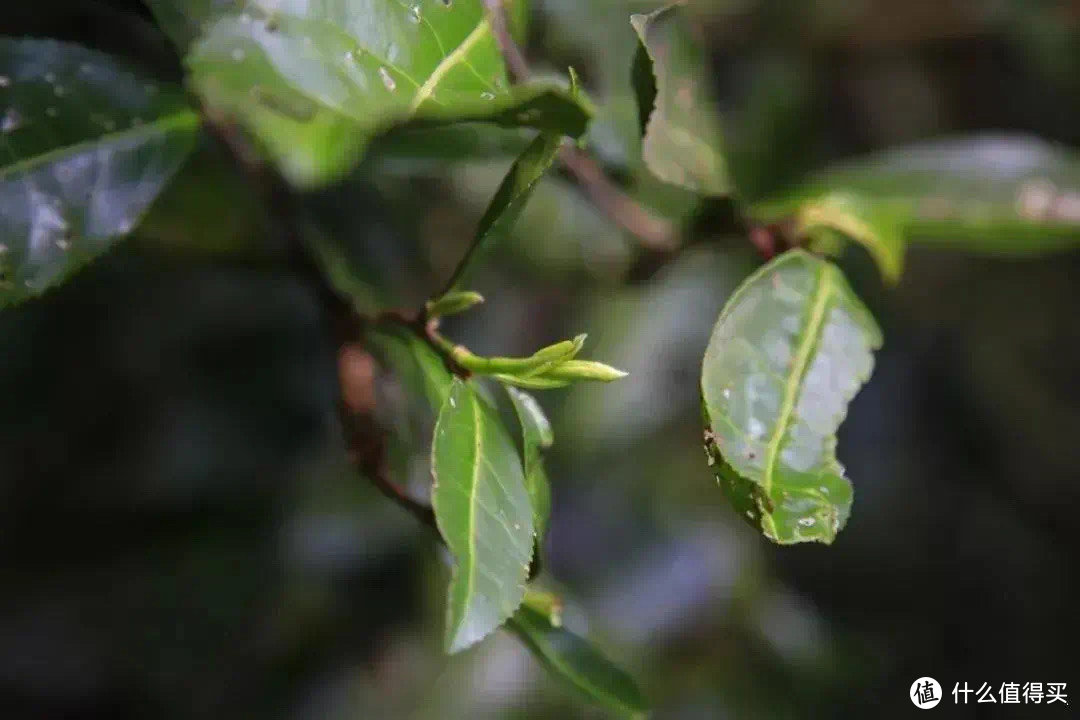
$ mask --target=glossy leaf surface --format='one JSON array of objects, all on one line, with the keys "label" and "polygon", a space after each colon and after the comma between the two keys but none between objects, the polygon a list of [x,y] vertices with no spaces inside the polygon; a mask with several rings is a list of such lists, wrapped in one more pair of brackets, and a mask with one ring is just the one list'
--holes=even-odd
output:
[{"label": "glossy leaf surface", "polygon": [[533,513],[518,452],[494,409],[471,384],[456,378],[436,423],[432,452],[433,489],[431,498],[439,528],[456,562],[448,594],[445,644],[448,652],[458,652],[480,641],[513,615],[524,597],[525,583],[534,543]]},{"label": "glossy leaf surface", "polygon": [[[179,0],[153,0],[160,18],[165,8],[190,5],[189,14],[202,21],[203,32],[186,56],[194,88],[218,111],[236,117],[253,132],[291,180],[304,186],[329,181],[352,168],[373,136],[403,122],[440,123],[482,120],[510,126],[527,126],[575,136],[584,133],[592,108],[563,83],[548,80],[512,87],[481,0],[428,0],[409,2],[398,0],[249,0],[245,2],[212,4]],[[514,16],[520,16],[525,3],[513,2]]]},{"label": "glossy leaf surface", "polygon": [[181,92],[132,71],[106,55],[74,45],[48,40],[0,38],[0,291],[0,307],[44,293],[111,247],[114,242],[131,232],[194,148],[199,126],[198,118],[187,106]]},{"label": "glossy leaf surface", "polygon": [[772,541],[783,544],[809,541],[832,542],[849,515],[853,489],[835,455],[836,431],[846,414],[849,401],[870,376],[874,351],[883,341],[876,322],[835,266],[798,249],[782,255],[752,274],[730,298],[714,328],[703,363],[702,388],[706,453],[719,481],[735,508]]}]

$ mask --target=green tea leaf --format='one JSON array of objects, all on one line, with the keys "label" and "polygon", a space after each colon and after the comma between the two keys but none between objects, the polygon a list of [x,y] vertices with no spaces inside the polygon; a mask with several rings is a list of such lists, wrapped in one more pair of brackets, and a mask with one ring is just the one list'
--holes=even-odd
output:
[{"label": "green tea leaf", "polygon": [[439,412],[447,401],[454,379],[442,357],[433,350],[429,344],[407,329],[394,325],[378,325],[365,336],[367,344],[385,365],[393,369],[401,382],[419,396],[425,397],[434,411]]},{"label": "green tea leaf", "polygon": [[[643,160],[652,173],[666,182],[709,195],[727,195],[732,188],[723,148],[720,124],[710,87],[712,82],[703,50],[697,43],[676,4],[647,15],[633,15],[630,20],[640,40],[635,76],[636,90],[642,117],[646,119],[642,150]],[[644,74],[651,66],[654,82],[649,84]]]},{"label": "green tea leaf", "polygon": [[551,425],[542,408],[532,395],[512,387],[506,387],[515,409],[523,431],[523,467],[526,485],[531,501],[534,514],[534,523],[538,542],[542,542],[548,527],[551,505],[551,491],[542,456],[542,450],[550,447],[555,442]]},{"label": "green tea leaf", "polygon": [[555,161],[562,143],[561,135],[543,133],[536,137],[513,164],[495,194],[481,219],[467,256],[459,265],[449,284],[448,290],[454,290],[463,282],[480,252],[493,242],[508,235],[522,212],[536,185]]},{"label": "green tea leaf", "polygon": [[895,280],[901,272],[904,244],[915,242],[1008,256],[1037,255],[1080,245],[1080,155],[1050,143],[1022,135],[980,135],[902,146],[833,167],[787,193],[751,206],[750,214],[762,223],[794,218],[797,227],[812,236],[816,228],[831,228],[868,247],[887,279]]},{"label": "green tea leaf", "polygon": [[616,713],[621,717],[640,718],[647,716],[649,709],[633,679],[609,660],[586,640],[552,623],[551,617],[530,606],[523,606],[514,616],[508,626],[555,677],[571,686],[590,700]]},{"label": "green tea leaf", "polygon": [[463,291],[447,294],[436,300],[430,301],[426,304],[427,318],[436,318],[459,314],[468,310],[475,306],[484,302],[483,296],[473,291]]},{"label": "green tea leaf", "polygon": [[198,118],[186,105],[182,92],[131,71],[106,55],[77,46],[50,40],[0,38],[0,279],[0,307],[39,295],[61,283],[133,230],[194,148],[199,128]]},{"label": "green tea leaf", "polygon": [[534,534],[533,512],[518,453],[493,407],[468,383],[455,379],[436,424],[432,452],[433,489],[432,502],[439,528],[457,563],[448,593],[446,648],[453,654],[480,641],[512,616],[524,598],[526,578],[533,550]]},{"label": "green tea leaf", "polygon": [[[217,111],[233,116],[249,128],[294,184],[313,185],[329,181],[352,169],[372,137],[406,121],[427,124],[485,121],[508,126],[525,126],[576,137],[584,132],[592,112],[590,104],[568,84],[547,79],[512,87],[481,0],[414,0],[344,0],[314,3],[298,0],[249,0],[207,8],[205,1],[152,0],[160,18],[167,7],[190,6],[187,13],[202,22],[203,32],[186,55],[193,88]],[[511,4],[516,15],[524,9],[523,0]]]},{"label": "green tea leaf", "polygon": [[831,543],[849,515],[853,490],[835,456],[836,432],[847,411],[847,405],[872,372],[873,352],[883,341],[876,322],[835,266],[798,249],[779,256],[749,277],[727,302],[713,331],[703,362],[702,389],[706,452],[720,484],[739,513],[745,515],[767,538],[782,544],[810,541]]}]

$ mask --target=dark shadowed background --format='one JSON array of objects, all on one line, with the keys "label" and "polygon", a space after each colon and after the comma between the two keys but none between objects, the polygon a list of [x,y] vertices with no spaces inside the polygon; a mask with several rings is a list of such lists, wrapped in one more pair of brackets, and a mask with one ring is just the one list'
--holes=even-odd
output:
[{"label": "dark shadowed background", "polygon": [[[838,450],[857,490],[851,521],[833,546],[773,547],[730,511],[701,454],[697,383],[702,353],[723,300],[759,261],[722,203],[704,204],[626,171],[640,198],[694,229],[695,245],[657,269],[557,173],[545,180],[515,232],[487,261],[473,284],[490,302],[446,329],[479,352],[521,353],[582,331],[590,335],[589,356],[631,371],[626,382],[543,393],[558,439],[550,457],[555,507],[544,582],[567,599],[566,620],[634,673],[662,719],[905,717],[917,711],[906,698],[913,679],[929,674],[945,685],[1038,681],[1076,685],[1076,527],[1080,504],[1080,399],[1074,374],[1080,362],[1079,254],[1018,261],[915,248],[899,288],[884,289],[867,257],[852,250],[843,263],[886,331],[874,376],[852,404]],[[430,533],[356,477],[343,457],[335,411],[337,376],[328,328],[305,281],[271,262],[196,256],[142,241],[115,252],[57,292],[0,316],[0,718],[603,718],[552,683],[514,638],[501,633],[461,656],[443,657],[440,642],[447,568]],[[1013,0],[714,1],[697,3],[698,29],[709,49],[734,161],[756,193],[778,188],[831,161],[894,144],[972,131],[1021,131],[1080,147],[1080,13],[1075,4]],[[344,184],[309,199],[381,296],[408,307],[436,289],[455,264],[509,159],[399,169],[367,166]],[[636,41],[626,17],[651,5],[611,0],[537,0],[528,49],[538,65],[575,66],[604,109],[591,140],[614,168],[633,156],[637,116],[628,76]],[[44,0],[0,8],[0,31],[50,35],[117,52],[175,79],[180,67],[166,40],[154,33],[139,3]],[[957,717],[1066,717],[1070,708],[953,707],[946,701],[937,711]],[[399,479],[420,493],[428,482],[423,441],[394,455]],[[220,218],[216,208],[188,209],[192,236]],[[396,388],[388,377],[380,386],[390,404]]]}]

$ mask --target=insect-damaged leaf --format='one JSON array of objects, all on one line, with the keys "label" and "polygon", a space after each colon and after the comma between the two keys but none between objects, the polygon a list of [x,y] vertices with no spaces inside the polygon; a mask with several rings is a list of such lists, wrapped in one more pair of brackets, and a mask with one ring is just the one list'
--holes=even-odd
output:
[{"label": "insect-damaged leaf", "polygon": [[493,407],[468,383],[456,378],[436,423],[432,452],[433,491],[432,502],[441,534],[457,562],[448,593],[446,645],[449,652],[457,652],[478,642],[506,621],[521,604],[534,541],[533,513],[518,452]]},{"label": "insect-damaged leaf", "polygon": [[720,123],[710,89],[712,81],[707,67],[705,54],[697,45],[676,4],[647,15],[632,15],[631,21],[640,41],[638,57],[635,63],[635,87],[644,123],[642,153],[645,164],[659,179],[707,195],[724,195],[732,190],[723,148]]},{"label": "insect-damaged leaf", "polygon": [[195,145],[199,124],[197,116],[187,108],[182,92],[130,71],[106,55],[74,45],[49,40],[0,38],[0,199],[0,307],[42,294],[106,251],[118,239],[130,233],[185,160]]},{"label": "insect-damaged leaf", "polygon": [[772,540],[782,544],[809,541],[831,543],[849,515],[853,490],[835,456],[836,432],[855,393],[869,377],[873,363],[872,351],[881,345],[881,334],[875,321],[836,267],[801,250],[792,250],[765,265],[744,282],[727,303],[716,324],[703,361],[702,390],[706,452],[721,485],[736,509]]},{"label": "insect-damaged leaf", "polygon": [[[176,7],[205,29],[191,45],[186,59],[194,89],[217,111],[233,115],[250,129],[294,184],[313,185],[329,181],[352,169],[373,136],[403,122],[434,123],[485,121],[511,126],[527,126],[578,137],[584,131],[593,110],[575,89],[549,79],[512,87],[482,0],[348,0],[314,3],[303,0],[252,0],[212,5],[203,0],[151,0],[151,5],[163,20],[174,18]],[[511,14],[520,21],[526,6],[522,0],[510,3]]]}]

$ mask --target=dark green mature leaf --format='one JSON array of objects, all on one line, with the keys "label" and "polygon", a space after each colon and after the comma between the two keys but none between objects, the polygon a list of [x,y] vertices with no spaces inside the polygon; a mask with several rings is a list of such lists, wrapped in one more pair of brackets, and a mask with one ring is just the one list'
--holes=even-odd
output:
[{"label": "dark green mature leaf", "polygon": [[447,289],[457,289],[466,276],[480,250],[496,240],[507,235],[520,216],[536,185],[555,161],[562,143],[562,137],[553,133],[540,133],[516,160],[501,184],[480,221],[467,257],[460,264]]},{"label": "dark green mature leaf", "polygon": [[623,717],[640,718],[647,716],[649,709],[633,679],[609,660],[586,640],[552,622],[552,616],[527,605],[519,609],[508,626],[523,642],[555,677],[568,684],[590,700],[603,706]]},{"label": "dark green mature leaf", "polygon": [[551,425],[542,408],[533,396],[514,387],[507,386],[507,390],[519,419],[523,434],[523,465],[526,485],[532,504],[537,540],[542,542],[548,526],[551,506],[551,491],[542,456],[542,450],[550,447],[555,440]]},{"label": "dark green mature leaf", "polygon": [[[191,3],[193,12],[203,23],[204,31],[186,56],[195,89],[216,109],[235,116],[254,132],[292,181],[306,185],[328,181],[352,168],[373,136],[406,121],[428,124],[483,120],[509,126],[527,126],[578,137],[584,131],[593,110],[577,92],[549,79],[512,87],[481,0],[412,0],[336,0],[314,3],[298,0],[249,0],[206,9],[205,2]],[[152,0],[155,9],[188,4],[185,0]],[[525,5],[519,0],[512,5],[518,15]]]},{"label": "dark green mature leaf", "polygon": [[0,38],[0,269],[0,307],[40,295],[107,250],[119,238],[129,234],[193,149],[199,126],[198,117],[186,107],[182,93],[130,71],[106,55],[69,44],[48,40]]},{"label": "dark green mature leaf", "polygon": [[[720,123],[710,88],[712,80],[708,71],[707,59],[681,16],[678,6],[673,5],[647,15],[633,15],[630,20],[640,40],[639,54],[636,62],[635,83],[642,115],[648,118],[644,130],[642,151],[645,164],[660,179],[707,195],[726,195],[732,190],[722,143]],[[651,66],[655,83],[649,84],[643,74]]]},{"label": "dark green mature leaf", "polygon": [[1041,254],[1080,244],[1080,155],[1035,138],[1016,135],[981,135],[899,147],[832,168],[783,196],[753,205],[751,215],[764,223],[795,217],[797,228],[812,237],[821,228],[833,229],[868,247],[887,279],[897,280],[902,269],[904,245],[912,241],[1004,255]]},{"label": "dark green mature leaf", "polygon": [[729,299],[713,331],[703,362],[702,389],[706,453],[719,481],[735,508],[771,540],[783,544],[810,541],[831,543],[849,515],[853,490],[835,456],[836,432],[855,393],[869,377],[873,363],[872,351],[880,347],[882,338],[876,322],[835,266],[798,249],[783,254],[751,275]]},{"label": "dark green mature leaf", "polygon": [[446,646],[451,654],[475,644],[505,622],[518,608],[525,594],[525,582],[533,550],[534,534],[533,514],[520,459],[494,408],[468,383],[456,378],[436,423],[432,453],[433,490],[432,503],[441,533],[457,562],[448,595]]}]

